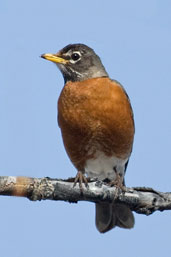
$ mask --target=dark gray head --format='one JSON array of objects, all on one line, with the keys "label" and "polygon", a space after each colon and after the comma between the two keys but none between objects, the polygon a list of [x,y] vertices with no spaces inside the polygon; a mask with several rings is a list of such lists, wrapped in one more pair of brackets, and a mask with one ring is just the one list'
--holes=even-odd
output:
[{"label": "dark gray head", "polygon": [[101,77],[108,77],[108,75],[99,57],[95,54],[94,50],[87,46],[83,44],[69,44],[61,50],[56,54],[43,54],[41,57],[56,63],[58,67],[61,71],[63,75],[65,82],[72,81],[81,81],[92,78]]}]

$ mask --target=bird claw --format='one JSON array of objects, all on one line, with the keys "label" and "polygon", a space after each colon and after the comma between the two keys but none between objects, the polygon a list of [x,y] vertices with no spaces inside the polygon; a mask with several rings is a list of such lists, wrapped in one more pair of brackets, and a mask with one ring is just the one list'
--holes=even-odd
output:
[{"label": "bird claw", "polygon": [[87,179],[81,171],[78,171],[74,181],[74,183],[73,187],[75,187],[77,183],[79,183],[79,187],[82,194],[83,192],[83,183],[87,189],[88,187],[88,183]]},{"label": "bird claw", "polygon": [[109,183],[110,186],[114,186],[118,188],[119,188],[124,191],[125,188],[123,184],[123,179],[118,173],[116,177],[115,179],[116,180],[114,180],[110,182]]},{"label": "bird claw", "polygon": [[125,187],[123,183],[123,179],[121,175],[120,177],[120,174],[116,173],[116,177],[115,180],[111,181],[109,184],[111,187],[114,186],[116,187],[116,191],[114,197],[115,200],[118,196],[119,194],[119,191],[124,192],[125,192]]}]

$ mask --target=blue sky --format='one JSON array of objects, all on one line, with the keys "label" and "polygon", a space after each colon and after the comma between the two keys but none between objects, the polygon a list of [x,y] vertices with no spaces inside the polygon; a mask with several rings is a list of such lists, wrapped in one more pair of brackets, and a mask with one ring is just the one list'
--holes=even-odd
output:
[{"label": "blue sky", "polygon": [[[44,0],[16,1],[5,0],[0,3],[1,50],[0,69],[0,169],[1,175],[64,178],[75,176],[76,172],[65,152],[56,120],[57,112],[56,108],[57,100],[64,83],[62,76],[55,65],[38,57],[44,52],[56,52],[69,43],[84,43],[92,47],[101,58],[111,78],[118,80],[123,84],[130,98],[134,111],[136,130],[134,146],[126,176],[126,185],[131,186],[149,186],[161,191],[171,191],[170,155],[171,139],[171,78],[170,74],[171,60],[171,1],[148,0],[138,1],[134,0],[126,1],[107,0],[67,1]],[[158,257],[167,256],[170,249],[170,232],[171,216],[170,212],[156,213],[148,217],[141,215],[135,214],[136,221],[135,228],[131,230],[125,230],[117,228],[103,235],[97,232],[94,222],[94,205],[90,203],[71,204],[51,201],[31,202],[26,199],[7,197],[0,197],[1,212],[0,255],[4,257],[37,257],[58,256],[62,257],[73,256],[79,257],[96,256],[101,257],[105,255],[135,257],[153,256]]]}]

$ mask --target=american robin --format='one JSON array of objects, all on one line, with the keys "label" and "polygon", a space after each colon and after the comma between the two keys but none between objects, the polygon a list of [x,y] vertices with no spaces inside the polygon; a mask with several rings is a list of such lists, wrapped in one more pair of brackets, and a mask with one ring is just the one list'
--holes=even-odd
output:
[{"label": "american robin", "polygon": [[[58,101],[58,124],[61,129],[64,145],[67,153],[71,161],[78,171],[76,181],[86,182],[85,174],[89,177],[109,181],[115,184],[119,180],[124,186],[124,177],[126,169],[132,149],[134,134],[134,124],[132,108],[127,94],[121,84],[115,80],[110,79],[100,59],[91,48],[83,44],[69,44],[56,54],[43,54],[41,57],[56,63],[63,75],[65,83]],[[134,217],[129,207],[123,204],[109,203],[102,203],[96,203],[96,226],[99,231],[103,233],[117,226],[124,228],[132,228],[134,225]]]}]

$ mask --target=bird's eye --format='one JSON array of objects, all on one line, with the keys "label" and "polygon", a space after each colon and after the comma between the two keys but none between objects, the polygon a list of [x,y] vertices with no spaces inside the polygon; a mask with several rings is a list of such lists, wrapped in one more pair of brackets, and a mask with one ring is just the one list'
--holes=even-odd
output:
[{"label": "bird's eye", "polygon": [[80,55],[77,53],[73,53],[71,56],[72,60],[75,61],[79,60],[80,59]]}]

